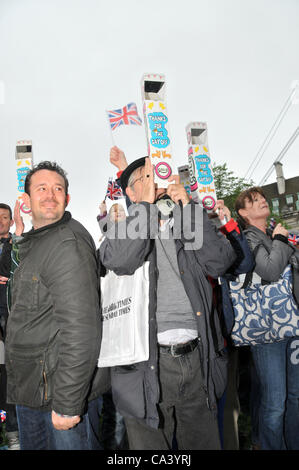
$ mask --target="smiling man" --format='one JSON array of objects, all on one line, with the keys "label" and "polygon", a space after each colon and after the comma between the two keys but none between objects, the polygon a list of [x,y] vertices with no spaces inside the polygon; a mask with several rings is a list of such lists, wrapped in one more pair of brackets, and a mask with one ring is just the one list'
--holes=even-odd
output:
[{"label": "smiling man", "polygon": [[[23,240],[18,243],[19,265],[14,273],[11,311],[8,322],[6,344],[8,384],[8,402],[17,404],[21,449],[89,449],[88,431],[87,400],[90,390],[100,348],[100,320],[96,257],[93,239],[81,224],[73,219],[65,209],[69,201],[68,182],[65,172],[55,163],[42,162],[27,174],[25,185],[24,203],[31,209],[33,229],[23,235]],[[95,397],[99,396],[102,390],[91,390]]]},{"label": "smiling man", "polygon": [[31,209],[33,216],[33,221],[34,229],[38,229],[46,225],[56,222],[61,219],[68,204],[70,199],[68,192],[68,183],[64,174],[60,171],[58,172],[45,169],[41,169],[30,177],[26,179],[25,188],[24,201]]}]

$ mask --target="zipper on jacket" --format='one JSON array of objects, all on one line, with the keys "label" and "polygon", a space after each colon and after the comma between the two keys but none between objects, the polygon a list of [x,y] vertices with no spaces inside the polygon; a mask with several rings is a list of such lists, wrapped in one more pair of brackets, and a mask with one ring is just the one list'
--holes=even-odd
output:
[{"label": "zipper on jacket", "polygon": [[47,377],[45,371],[43,371],[43,376],[45,388],[45,401],[47,401],[48,395],[48,388]]},{"label": "zipper on jacket", "polygon": [[[206,400],[207,406],[209,410],[211,410],[210,403],[208,396],[207,395]],[[206,392],[207,394],[207,391]]]}]

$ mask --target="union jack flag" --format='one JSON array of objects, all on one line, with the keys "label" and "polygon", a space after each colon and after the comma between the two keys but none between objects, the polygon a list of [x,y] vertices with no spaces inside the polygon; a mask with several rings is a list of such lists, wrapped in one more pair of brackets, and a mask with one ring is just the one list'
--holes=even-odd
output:
[{"label": "union jack flag", "polygon": [[270,229],[274,230],[273,229],[275,228],[276,222],[274,218],[272,217],[270,220]]},{"label": "union jack flag", "polygon": [[2,410],[0,410],[0,416],[1,422],[4,422],[6,419],[6,411]]},{"label": "union jack flag", "polygon": [[107,190],[106,195],[106,199],[107,197],[112,200],[116,200],[123,197],[123,193],[121,187],[115,182],[117,181],[113,181],[112,178],[109,178]]},{"label": "union jack flag", "polygon": [[136,125],[141,125],[142,121],[137,112],[137,107],[135,103],[130,103],[120,109],[107,111],[110,125],[112,130],[114,130],[122,124],[127,125],[131,124]]},{"label": "union jack flag", "polygon": [[289,233],[288,240],[288,241],[294,245],[295,245],[299,244],[299,235],[294,235],[296,234]]}]

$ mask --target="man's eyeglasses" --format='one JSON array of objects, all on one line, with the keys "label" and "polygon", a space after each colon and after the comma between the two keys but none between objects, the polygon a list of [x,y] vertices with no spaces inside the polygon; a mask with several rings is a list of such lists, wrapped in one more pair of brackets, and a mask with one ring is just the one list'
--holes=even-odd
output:
[{"label": "man's eyeglasses", "polygon": [[140,180],[142,182],[144,179],[144,175],[140,176],[142,177],[137,178],[132,182],[130,186],[133,186],[136,182]]}]

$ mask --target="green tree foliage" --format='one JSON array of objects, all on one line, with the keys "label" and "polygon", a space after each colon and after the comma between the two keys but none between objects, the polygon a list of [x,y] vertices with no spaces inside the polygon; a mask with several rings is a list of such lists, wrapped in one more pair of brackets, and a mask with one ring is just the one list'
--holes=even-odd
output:
[{"label": "green tree foliage", "polygon": [[[213,164],[213,169],[214,179],[217,196],[217,199],[223,199],[225,204],[230,210],[233,217],[237,217],[234,210],[234,204],[237,197],[242,191],[246,189],[256,185],[253,180],[248,181],[244,178],[240,178],[234,175],[234,172],[228,169],[226,163],[222,165]],[[275,224],[281,223],[285,228],[289,228],[288,226],[281,216],[274,213],[273,214],[272,209],[270,215],[268,219],[269,224],[272,217],[275,221]]]},{"label": "green tree foliage", "polygon": [[226,205],[233,214],[234,212],[234,203],[239,193],[248,188],[255,185],[255,184],[252,180],[248,181],[244,178],[242,178],[235,176],[233,171],[229,170],[226,163],[222,165],[213,164],[213,170],[215,186],[217,194],[217,199],[223,199]]},{"label": "green tree foliage", "polygon": [[269,220],[274,219],[276,225],[280,223],[287,229],[289,229],[290,228],[288,224],[286,222],[282,217],[282,216],[277,214],[272,211],[271,206],[270,208],[270,215],[268,219],[269,224],[270,222],[271,221]]}]

